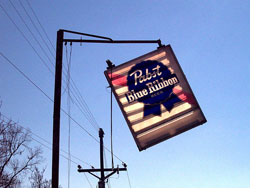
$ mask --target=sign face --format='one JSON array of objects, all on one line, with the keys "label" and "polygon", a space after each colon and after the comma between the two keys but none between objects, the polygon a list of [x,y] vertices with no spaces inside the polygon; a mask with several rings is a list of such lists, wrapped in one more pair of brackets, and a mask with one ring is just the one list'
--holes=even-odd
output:
[{"label": "sign face", "polygon": [[139,149],[141,151],[147,148],[179,134],[206,122],[206,120],[179,64],[169,44],[168,46],[163,47],[125,63],[107,70],[104,73],[113,91],[115,97],[119,105]]}]

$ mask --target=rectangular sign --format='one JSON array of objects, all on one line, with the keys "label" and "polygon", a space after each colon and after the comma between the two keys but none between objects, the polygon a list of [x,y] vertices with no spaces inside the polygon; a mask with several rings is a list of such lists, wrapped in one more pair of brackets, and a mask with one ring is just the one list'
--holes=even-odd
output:
[{"label": "rectangular sign", "polygon": [[139,150],[141,151],[174,136],[193,128],[206,122],[205,117],[192,91],[180,66],[169,44],[166,46],[160,47],[156,50],[132,60],[107,70],[104,72],[122,112],[134,138]]}]

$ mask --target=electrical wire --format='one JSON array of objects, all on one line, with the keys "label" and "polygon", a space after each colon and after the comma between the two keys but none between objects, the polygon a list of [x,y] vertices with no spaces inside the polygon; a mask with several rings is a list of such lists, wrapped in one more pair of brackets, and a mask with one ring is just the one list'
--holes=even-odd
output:
[{"label": "electrical wire", "polygon": [[[89,108],[81,93],[77,87],[74,81],[71,76],[71,93],[75,100],[76,101],[74,101],[78,108],[82,113],[84,116],[89,122],[92,126],[92,127],[98,131],[99,131],[100,126],[98,124],[95,118]],[[67,70],[65,66],[65,72],[63,71],[64,76],[66,77],[68,76],[66,72]],[[65,44],[66,46],[66,43]]]},{"label": "electrical wire", "polygon": [[92,126],[98,131],[100,127],[97,122],[90,110],[87,104],[83,98],[79,90],[76,86],[75,82],[74,82],[72,78],[71,81],[72,88],[76,93],[79,97],[79,99],[80,99],[83,106],[83,107],[89,116],[92,123]]},{"label": "electrical wire", "polygon": [[[52,151],[52,147],[49,146],[43,143],[29,135],[28,137],[32,139],[34,141],[38,143],[44,147]],[[7,119],[13,122],[17,125],[18,125],[22,128],[28,131],[32,134],[38,137],[39,137],[39,136],[35,134],[28,129],[11,120],[12,119],[9,119],[4,115],[1,113],[0,112],[0,117],[3,116]],[[67,157],[64,155],[60,153],[60,157],[62,157],[66,159],[76,165],[78,165],[80,164],[74,161],[69,157]],[[92,188],[92,185],[87,177],[85,173],[84,174],[84,175],[91,188]],[[92,167],[93,167],[93,166],[77,158],[77,159],[83,163],[88,165]],[[4,120],[2,121],[6,123],[9,123]],[[44,139],[40,137],[42,139],[45,141]]]},{"label": "electrical wire", "polygon": [[[103,151],[104,156],[105,160],[104,158],[105,162],[105,167],[106,169],[108,165],[107,164],[107,160],[105,151]],[[111,188],[111,186],[109,178],[106,180],[106,182],[108,186],[108,188]],[[105,172],[105,176],[107,173],[108,172]]]},{"label": "electrical wire", "polygon": [[52,98],[50,97],[37,85],[22,71],[13,63],[1,52],[0,51],[0,55],[10,64],[25,78],[39,90],[40,90],[43,95],[44,93],[44,97],[45,95],[50,101],[54,102]]},{"label": "electrical wire", "polygon": [[[71,92],[73,96],[73,97],[77,98],[78,96],[78,99],[76,100],[78,103],[77,107],[78,107],[85,117],[90,123],[93,127],[95,129],[98,131],[100,127],[99,126],[96,121],[88,106],[82,96],[79,90],[73,80],[72,78],[71,81],[72,83],[71,88],[72,88]],[[24,38],[34,51],[51,73],[54,77],[54,73],[50,69],[47,64],[40,55],[34,47],[30,42],[23,32],[22,32],[18,26],[10,16],[1,4],[0,5],[1,7],[5,13],[11,21],[15,26],[20,33],[21,33]],[[33,34],[18,11],[10,1],[17,13],[20,17],[26,26],[29,31]],[[39,41],[36,41],[40,47],[41,47]],[[53,62],[50,61],[53,66],[55,66]],[[65,75],[63,76],[67,77],[67,74],[63,72]],[[34,34],[33,37],[35,37]],[[75,94],[73,93],[74,91],[75,93]],[[35,12],[34,14],[36,15]],[[43,29],[42,25],[41,26]],[[46,56],[46,51],[45,54]],[[38,21],[38,18],[37,19]]]},{"label": "electrical wire", "polygon": [[[68,59],[67,44],[66,46],[66,59],[68,68],[67,69],[67,97],[68,95],[67,99],[67,103],[68,113],[70,115],[71,109],[70,100],[71,102],[70,89],[70,75],[71,61],[72,51],[72,47],[71,45],[70,55]],[[71,139],[71,120],[72,119],[68,118],[68,153],[69,153],[68,155],[70,159],[70,149],[71,141],[70,143]],[[68,189],[70,186],[70,176],[71,164],[70,160],[68,160]]]},{"label": "electrical wire", "polygon": [[52,61],[49,57],[48,55],[43,48],[40,43],[37,39],[34,34],[26,23],[22,16],[15,6],[14,5],[11,0],[9,0],[10,3],[15,10],[18,15],[26,27],[28,31],[29,31],[33,38],[38,44],[40,48],[45,55],[48,59],[50,62],[51,64],[52,62]]},{"label": "electrical wire", "polygon": [[[71,78],[73,91],[77,93],[75,94],[71,94],[76,98],[78,97],[77,101],[78,103],[77,107],[80,109],[80,107],[85,110],[81,110],[81,111],[84,115],[89,121],[94,128],[98,130],[100,128],[95,119],[89,108],[73,80]],[[0,3],[0,6],[11,21],[22,35],[24,38],[34,51],[51,73],[54,77],[54,73],[50,69],[46,63],[26,37],[25,35],[16,24]],[[41,48],[45,55],[49,60],[54,67],[53,61],[52,63],[51,60],[46,53],[39,42],[34,35],[24,20],[19,12],[15,7],[13,3],[9,0],[16,12],[19,16],[27,28],[30,33],[31,33],[35,40]],[[39,87],[32,81],[24,73],[14,66],[23,76],[42,92],[47,98],[53,102],[53,100]],[[46,32],[40,22],[37,16],[33,10],[30,4],[27,0],[27,2],[32,12],[36,18],[43,31],[53,48],[55,50],[54,46],[52,44]],[[70,112],[68,113],[62,109],[61,109],[64,113],[68,115],[70,121],[71,120],[72,120],[86,132],[95,140],[98,142],[96,138],[93,136],[78,123],[70,116]],[[22,4],[20,0],[19,1],[20,3],[23,8],[23,9],[27,15],[37,31],[40,35],[42,39],[43,40],[44,40],[41,34],[37,28],[35,24],[23,5]],[[107,148],[104,146],[106,150],[111,152],[112,159],[112,166],[114,165],[113,160],[112,136],[112,112],[111,114],[111,151]],[[47,45],[48,44],[44,41],[45,44],[48,49],[52,55],[53,56],[54,56]],[[2,57],[4,57],[10,64],[10,60],[8,60],[1,52]],[[115,155],[115,157],[121,161],[123,164],[123,161]],[[64,76],[71,76],[68,73]],[[111,103],[111,111],[112,109],[112,102]],[[112,101],[112,97],[111,100]]]},{"label": "electrical wire", "polygon": [[127,174],[128,182],[130,189],[131,187],[130,178],[129,177],[128,170],[126,170]]},{"label": "electrical wire", "polygon": [[18,26],[10,16],[2,5],[0,3],[0,6],[9,19],[20,33],[23,37],[33,50],[40,59],[45,66],[52,75],[54,76],[54,72],[51,70],[47,64],[40,55],[39,53],[34,47],[25,35],[20,29]]},{"label": "electrical wire", "polygon": [[30,1],[26,0],[27,3],[31,10],[37,21],[44,33],[48,40],[54,51],[55,51],[55,47],[54,46],[50,40],[50,39],[44,28],[41,23],[36,14],[29,2]]},{"label": "electrical wire", "polygon": [[[31,83],[39,90],[40,90],[43,95],[44,93],[44,97],[45,95],[50,101],[54,103],[53,99],[50,98],[52,97],[50,97],[38,86],[23,72],[13,63],[4,55],[0,52],[0,54],[3,58],[7,60],[9,64],[10,64],[20,73]],[[92,135],[82,126],[69,115],[66,111],[61,108],[62,113],[63,112],[71,119],[86,132],[96,141],[99,142],[96,138]]]},{"label": "electrical wire", "polygon": [[[13,63],[1,52],[0,51],[0,55],[11,65],[25,78],[32,84],[46,97],[53,103],[54,103],[53,99],[50,98],[52,97],[50,97],[38,86],[23,72]],[[65,114],[77,125],[84,131],[92,138],[98,143],[100,143],[98,139],[96,138],[89,132],[80,124],[71,116],[62,108],[61,107],[61,111]],[[114,158],[115,157],[123,163],[124,163],[119,157],[114,154]],[[107,151],[111,153],[111,151],[105,146],[103,146]]]},{"label": "electrical wire", "polygon": [[[47,148],[52,151],[52,148],[48,146],[47,145],[42,143],[34,138],[30,136],[31,139],[37,142]],[[60,156],[68,160],[69,160],[76,165],[78,165],[80,164],[72,160],[64,155],[60,153]]]},{"label": "electrical wire", "polygon": [[85,177],[91,188],[93,188],[93,187],[88,178],[86,174],[84,173],[83,173]]},{"label": "electrical wire", "polygon": [[[54,103],[53,99],[50,98],[52,97],[50,97],[37,85],[23,72],[13,63],[1,52],[0,51],[0,55],[19,72],[23,76],[32,84],[45,96],[53,103]],[[99,143],[98,139],[97,139],[90,133],[81,125],[73,118],[62,108],[61,107],[61,111],[64,113],[75,123],[82,129],[91,137],[97,142]]]},{"label": "electrical wire", "polygon": [[41,39],[44,43],[47,48],[54,59],[55,59],[55,57],[53,53],[50,49],[47,43],[43,37],[41,33],[38,29],[36,25],[32,19],[28,12],[22,3],[22,1],[20,0],[19,1],[20,4],[27,16],[30,20],[35,29],[38,33],[41,38]]},{"label": "electrical wire", "polygon": [[74,101],[79,110],[81,111],[84,116],[92,126],[94,129],[98,131],[100,127],[99,126],[96,121],[87,104],[83,98],[79,90],[74,82],[72,78],[71,79],[71,93],[75,100]]},{"label": "electrical wire", "polygon": [[[94,129],[98,131],[100,127],[99,126],[90,110],[87,104],[83,98],[80,92],[72,78],[71,76],[70,79],[70,80],[72,84],[70,84],[71,88],[71,92],[72,98],[71,96],[72,101],[78,108],[84,116],[92,126]],[[67,70],[65,67],[65,72],[63,71],[64,76],[67,77]],[[67,89],[66,87],[63,92]]]},{"label": "electrical wire", "polygon": [[95,127],[93,121],[89,119],[89,114],[85,113],[87,112],[81,109],[84,107],[80,106],[81,102],[76,98],[74,93],[72,91],[71,93],[74,98],[75,99],[71,98],[72,101],[78,108],[83,115],[88,121],[92,126],[94,129],[97,129],[96,125]]},{"label": "electrical wire", "polygon": [[[45,143],[51,146],[52,148],[52,143],[51,143],[45,139],[31,131],[31,130],[27,128],[22,126],[18,123],[12,120],[2,113],[0,113],[0,117],[2,116],[4,118],[10,122],[10,121],[19,126],[23,129],[26,130],[39,139]],[[73,155],[70,156],[84,164],[89,166],[92,167],[93,167],[92,165],[87,162],[84,161],[77,157]],[[68,155],[68,152],[64,151],[66,150],[60,149],[61,151],[62,152]],[[3,120],[5,123],[9,123],[7,121]],[[48,146],[48,148],[52,150],[53,149]],[[45,147],[47,146],[46,144]]]},{"label": "electrical wire", "polygon": [[[40,144],[44,147],[52,151],[52,148],[47,145],[43,143],[38,140],[37,140],[31,136],[27,136],[30,138],[34,141]],[[68,160],[69,158],[64,155],[60,153],[60,156]],[[70,161],[76,165],[78,165],[80,164],[72,160]],[[8,122],[3,121],[6,123]],[[22,128],[24,128],[23,126]]]},{"label": "electrical wire", "polygon": [[[73,91],[77,94],[72,93],[73,96],[76,97],[75,95],[77,95],[79,99],[80,100],[76,100],[81,102],[78,102],[77,108],[78,106],[79,110],[81,107],[81,112],[87,112],[85,113],[84,114],[85,118],[87,118],[93,127],[97,130],[99,129],[99,127],[95,120],[93,115],[90,111],[88,107],[81,94],[79,94],[80,92],[76,86],[76,85],[72,79],[72,91]],[[36,54],[38,56],[45,66],[54,77],[54,72],[52,71],[44,60],[40,55],[39,53],[31,43],[25,35],[14,21],[7,12],[1,4],[0,5],[0,6],[10,20],[26,41],[34,51]],[[51,63],[54,67],[54,63],[52,62]],[[36,42],[40,45],[39,41]],[[67,76],[66,73],[65,76]],[[86,115],[87,113],[87,117]]]},{"label": "electrical wire", "polygon": [[[65,43],[65,47],[66,49],[65,53],[66,59],[66,63],[65,63],[66,65],[64,66],[66,74],[65,76],[66,78],[66,86],[63,91],[61,95],[63,95],[67,90],[70,85],[69,83],[68,85],[68,80],[70,84],[71,77],[70,74],[71,56],[72,54],[72,44],[69,45],[71,46],[70,49],[71,47],[69,57],[68,59],[68,54],[67,43]],[[70,99],[71,100],[72,100],[71,96]],[[63,73],[65,74],[64,71]],[[66,67],[67,65],[67,69]]]},{"label": "electrical wire", "polygon": [[[84,115],[89,121],[93,127],[97,130],[100,128],[95,119],[93,115],[90,111],[88,106],[84,100],[81,94],[73,80],[71,80],[72,84],[72,90],[74,90],[79,98],[77,107],[80,108],[80,107],[86,111],[82,110],[80,111],[83,112],[87,112],[82,114],[84,114]],[[52,74],[54,77],[54,74],[50,69],[46,63],[39,54],[29,41],[24,34],[12,19],[1,4],[0,5],[1,7],[5,13],[11,21],[22,35],[27,42],[35,52],[44,64]],[[43,94],[53,102],[53,100],[40,89],[37,85],[32,82],[31,81],[25,74],[18,69],[17,70],[21,72],[24,76],[25,75],[26,79],[36,86]],[[10,2],[14,8],[17,12],[18,15],[20,15],[21,19],[24,21],[19,13],[10,0]],[[84,130],[92,137],[94,137],[92,135],[81,126],[80,127]],[[42,28],[44,29],[40,23],[39,20],[33,10],[32,10]],[[105,147],[106,150],[110,152],[113,156],[113,152],[109,150],[109,149]],[[122,162],[123,162],[120,158],[115,155],[114,156]],[[68,113],[61,109],[61,110],[66,114]],[[75,97],[76,99],[75,94],[71,94]],[[51,63],[53,66],[55,65],[51,62]],[[97,140],[95,137],[94,139],[97,141]],[[29,27],[25,24],[27,27],[27,28]],[[37,40],[38,44],[41,44],[38,42]],[[72,119],[69,115],[70,119]],[[28,0],[27,3],[29,4]],[[7,59],[6,57],[3,58]]]},{"label": "electrical wire", "polygon": [[[71,93],[73,97],[73,99],[71,96],[72,101],[74,101],[76,105],[81,112],[88,121],[92,126],[94,129],[98,131],[100,127],[99,126],[93,115],[90,110],[87,104],[83,98],[79,90],[76,85],[71,76],[70,77],[70,83]],[[66,78],[68,75],[67,73],[68,69],[64,66],[65,71],[62,72]],[[67,88],[65,88],[63,92],[64,93]],[[64,79],[63,82],[65,82]],[[66,43],[65,44],[66,46]],[[72,44],[71,45],[72,47]]]}]

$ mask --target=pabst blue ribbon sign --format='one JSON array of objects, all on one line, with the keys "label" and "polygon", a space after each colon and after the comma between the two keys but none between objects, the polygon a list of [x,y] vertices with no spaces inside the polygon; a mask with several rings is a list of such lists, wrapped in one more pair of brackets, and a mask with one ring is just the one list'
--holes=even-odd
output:
[{"label": "pabst blue ribbon sign", "polygon": [[133,136],[140,151],[201,124],[205,123],[206,120],[192,91],[174,54],[169,44],[168,46],[161,47],[156,50],[113,68],[105,71],[106,78],[111,86],[114,94]]}]

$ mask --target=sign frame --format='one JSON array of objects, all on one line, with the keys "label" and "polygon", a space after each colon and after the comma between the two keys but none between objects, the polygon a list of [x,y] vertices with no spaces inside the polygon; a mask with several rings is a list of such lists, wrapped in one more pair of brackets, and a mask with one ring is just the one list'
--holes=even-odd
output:
[{"label": "sign frame", "polygon": [[[186,77],[173,51],[170,45],[165,45],[167,46],[163,46],[159,47],[155,50],[126,62],[112,68],[108,69],[104,72],[106,78],[110,86],[119,106],[121,111],[122,112],[125,119],[137,146],[139,150],[140,151],[144,150],[161,142],[178,135],[191,129],[207,122],[207,121],[194,94]],[[139,61],[140,59],[145,58],[158,52],[161,49],[168,49],[169,52],[173,57],[175,64],[179,70],[179,72],[184,80],[186,85],[196,104],[196,107],[189,109],[188,109],[177,114],[164,120],[154,124],[146,128],[136,132],[133,130],[131,122],[129,121],[127,117],[128,117],[120,100],[116,92],[115,88],[112,84],[112,82],[108,74],[114,71],[115,71],[119,68],[121,68],[125,65],[132,63],[135,61]],[[162,136],[153,141],[149,142],[144,148],[137,139],[137,136],[141,134],[142,133],[147,132],[153,128],[159,127],[159,126],[167,123],[176,118],[181,117],[195,110],[198,110],[202,117],[202,121],[196,121],[188,125],[183,126],[183,127],[178,129],[173,135],[170,135]]]}]

